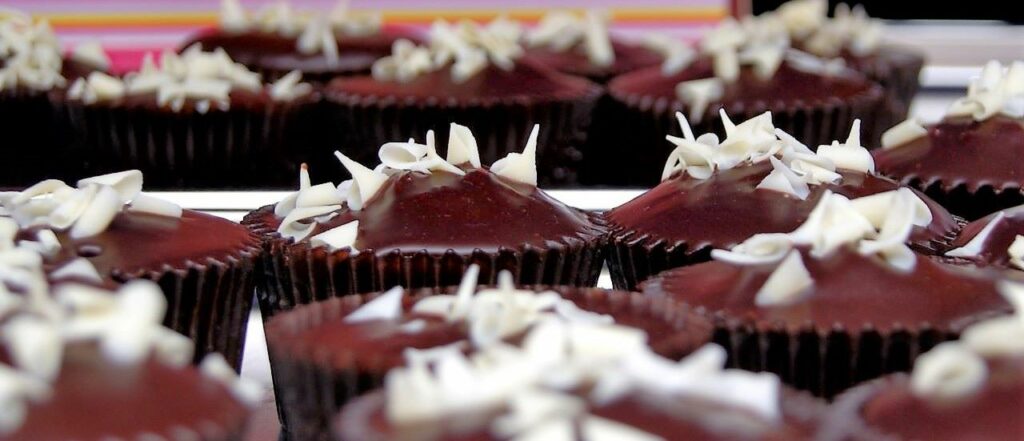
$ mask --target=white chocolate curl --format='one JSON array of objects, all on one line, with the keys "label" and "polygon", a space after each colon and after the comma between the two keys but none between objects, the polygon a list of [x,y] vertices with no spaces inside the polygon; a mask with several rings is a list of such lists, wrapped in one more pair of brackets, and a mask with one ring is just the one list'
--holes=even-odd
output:
[{"label": "white chocolate curl", "polygon": [[937,346],[917,359],[911,379],[911,390],[914,394],[942,401],[950,401],[959,399],[974,394],[983,384],[987,375],[987,367],[984,361],[978,356],[955,342],[947,342]]},{"label": "white chocolate curl", "polygon": [[968,92],[966,96],[954,102],[946,112],[946,116],[968,116],[977,121],[982,121],[995,115],[1000,114],[1015,118],[1024,117],[1024,61],[1015,61],[1009,66],[1005,68],[997,61],[991,61],[984,66],[980,76],[972,80],[968,87]]},{"label": "white chocolate curl", "polygon": [[491,171],[496,174],[512,180],[534,186],[537,186],[537,173],[536,162],[538,137],[540,128],[539,124],[534,125],[526,145],[522,153],[511,152],[504,158],[497,160],[491,167]]},{"label": "white chocolate curl", "polygon": [[527,44],[532,47],[543,47],[558,52],[563,52],[577,48],[585,54],[593,65],[605,67],[612,65],[616,59],[608,29],[609,13],[589,10],[580,15],[565,11],[557,11],[546,14],[541,20],[536,28],[526,33],[525,39]]}]

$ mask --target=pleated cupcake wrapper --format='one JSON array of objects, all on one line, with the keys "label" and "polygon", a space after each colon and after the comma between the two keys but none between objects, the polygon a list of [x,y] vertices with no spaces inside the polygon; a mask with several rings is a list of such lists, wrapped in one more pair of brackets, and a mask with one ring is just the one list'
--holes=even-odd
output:
[{"label": "pleated cupcake wrapper", "polygon": [[[279,414],[285,433],[284,438],[292,440],[330,440],[330,425],[342,406],[359,396],[382,387],[389,367],[384,359],[365,354],[358,356],[351,353],[329,353],[309,344],[300,344],[290,341],[291,334],[305,331],[326,322],[341,320],[368,300],[369,296],[359,295],[335,299],[299,308],[276,318],[267,328],[268,347]],[[710,322],[689,309],[671,301],[642,296],[636,293],[610,292],[598,289],[584,289],[576,292],[573,288],[536,286],[531,288],[538,290],[554,289],[567,298],[577,302],[586,311],[589,304],[608,314],[625,312],[647,316],[652,320],[671,323],[677,333],[670,338],[664,338],[654,350],[666,357],[679,359],[710,341],[712,329]],[[415,290],[409,292],[413,301],[432,295],[453,292],[452,288],[445,290]]]},{"label": "pleated cupcake wrapper", "polygon": [[[581,161],[585,152],[581,151],[591,122],[591,115],[602,89],[595,86],[576,99],[508,99],[497,101],[478,100],[461,103],[438,100],[419,102],[392,97],[382,98],[357,96],[345,94],[328,95],[328,115],[336,131],[331,137],[340,140],[334,147],[365,165],[377,163],[378,148],[385,143],[413,138],[422,143],[428,130],[434,129],[439,146],[446,146],[450,123],[457,123],[471,128],[478,143],[481,161],[485,164],[490,164],[512,152],[522,152],[534,124],[540,124],[537,151],[538,180],[541,187],[570,186],[577,183]],[[336,175],[327,176],[333,180],[345,179],[339,167]]]},{"label": "pleated cupcake wrapper", "polygon": [[704,311],[716,324],[715,341],[729,352],[729,366],[752,371],[766,371],[776,374],[786,383],[815,395],[830,398],[858,383],[876,378],[888,373],[909,371],[918,356],[940,343],[957,338],[961,329],[940,328],[925,323],[917,326],[895,326],[885,331],[869,326],[856,329],[847,329],[838,324],[825,328],[810,325],[791,327],[784,324],[754,323],[726,316],[721,313]]},{"label": "pleated cupcake wrapper", "polygon": [[924,179],[914,175],[900,177],[894,176],[906,185],[920,190],[952,213],[968,220],[976,220],[995,212],[1024,204],[1024,191],[1021,183],[1007,183],[999,187],[988,184],[980,185],[971,185],[959,182],[948,183],[936,177]]},{"label": "pleated cupcake wrapper", "polygon": [[24,188],[46,178],[63,178],[71,161],[65,162],[61,159],[67,153],[66,148],[68,130],[61,122],[53,102],[46,91],[6,90],[0,90],[0,130],[5,136],[0,148],[3,159],[0,163],[0,187]]},{"label": "pleated cupcake wrapper", "polygon": [[[685,108],[676,107],[678,102],[672,99],[637,95],[620,96],[612,91],[612,101],[594,122],[598,130],[603,130],[604,145],[586,153],[594,155],[593,162],[603,177],[598,184],[609,185],[651,187],[657,184],[666,160],[675,146],[664,139],[666,135],[683,136],[675,115],[677,110],[687,113]],[[751,104],[735,103],[724,108],[735,124],[754,117],[771,110],[774,127],[783,130],[813,149],[820,145],[847,139],[854,120],[858,118],[862,121],[861,134],[864,139],[877,139],[875,120],[883,97],[881,87],[875,86],[863,93],[846,99],[835,98],[820,102],[793,103],[789,104],[760,102]],[[694,134],[714,133],[724,140],[724,130],[718,110],[711,107],[699,122],[689,121]]]},{"label": "pleated cupcake wrapper", "polygon": [[168,303],[163,325],[195,341],[194,363],[198,363],[209,353],[220,353],[235,370],[240,370],[248,321],[256,282],[259,247],[253,246],[239,252],[238,256],[219,261],[210,258],[201,263],[189,262],[183,269],[166,266],[160,271],[144,271],[128,274],[115,274],[114,278],[122,283],[136,279],[147,279],[156,282],[164,293]]},{"label": "pleated cupcake wrapper", "polygon": [[308,148],[315,136],[318,105],[313,98],[301,98],[291,103],[268,102],[265,106],[248,106],[236,103],[226,111],[211,108],[205,115],[188,109],[178,112],[146,106],[69,103],[64,111],[77,139],[73,145],[73,153],[80,166],[95,174],[138,168],[145,174],[147,188],[293,187],[300,164],[309,160]]},{"label": "pleated cupcake wrapper", "polygon": [[[670,242],[664,239],[659,239],[634,231],[612,226],[608,245],[605,253],[613,286],[617,289],[636,290],[643,281],[663,271],[675,268],[707,262],[711,260],[711,252],[715,247],[704,242],[694,246],[685,241]],[[958,226],[942,238],[924,243],[910,243],[911,248],[918,252],[929,255],[936,255],[946,251],[966,222],[963,218],[953,217]]]}]

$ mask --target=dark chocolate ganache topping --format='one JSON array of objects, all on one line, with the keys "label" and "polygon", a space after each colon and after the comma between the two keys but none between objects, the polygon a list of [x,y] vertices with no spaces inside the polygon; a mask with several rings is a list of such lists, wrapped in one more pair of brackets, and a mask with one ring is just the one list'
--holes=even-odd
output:
[{"label": "dark chocolate ganache topping", "polygon": [[971,222],[966,225],[958,236],[951,244],[951,250],[966,246],[981,234],[992,222],[996,222],[988,232],[986,237],[982,238],[981,246],[977,254],[969,256],[956,256],[978,264],[989,264],[1002,267],[1011,267],[1009,249],[1019,235],[1024,235],[1024,210],[1016,209],[1002,210],[1002,216],[997,212],[976,221]]},{"label": "dark chocolate ganache topping", "polygon": [[[356,220],[360,222],[355,247],[360,251],[372,249],[380,254],[395,250],[441,253],[451,250],[461,253],[470,253],[477,249],[487,252],[497,252],[500,248],[520,249],[526,246],[545,248],[558,244],[598,240],[606,233],[593,215],[565,206],[534,186],[509,180],[484,169],[469,168],[463,177],[443,170],[430,173],[404,172],[392,175],[360,211],[351,211],[345,206],[330,220],[318,225],[312,236]],[[256,222],[276,230],[282,220],[274,215],[272,207],[266,207],[255,213]]]},{"label": "dark chocolate ganache topping", "polygon": [[1024,163],[1020,159],[1024,151],[1024,120],[997,115],[981,121],[976,121],[969,117],[952,117],[927,127],[927,134],[901,145],[873,152],[878,170],[882,173],[906,182],[919,181],[922,188],[939,182],[948,190],[963,184],[971,193],[984,186],[990,186],[996,190],[1019,188],[1024,184]]},{"label": "dark chocolate ganache topping", "polygon": [[329,83],[326,94],[339,100],[348,97],[370,97],[381,98],[392,97],[400,100],[433,101],[443,103],[453,101],[490,101],[520,99],[526,98],[547,101],[554,101],[576,98],[596,92],[597,86],[585,79],[563,74],[524,59],[519,59],[512,70],[506,71],[490,64],[480,72],[462,82],[452,80],[451,70],[446,68],[423,74],[403,83],[377,80],[370,76],[339,78]]},{"label": "dark chocolate ganache topping", "polygon": [[942,441],[969,440],[1007,441],[1024,439],[1024,422],[1021,418],[1024,407],[1024,357],[992,359],[988,361],[988,377],[984,384],[976,393],[953,402],[939,402],[915,395],[910,388],[908,376],[900,376],[888,381],[882,381],[871,385],[872,392],[859,408],[860,415],[868,425],[888,434],[895,435],[902,439]]},{"label": "dark chocolate ganache topping", "polygon": [[[851,199],[899,189],[899,184],[889,179],[871,174],[839,170],[843,180],[838,184],[810,185],[811,194],[804,200],[780,192],[755,188],[773,170],[768,162],[716,172],[709,179],[700,180],[685,176],[677,176],[663,182],[653,189],[609,212],[606,217],[614,234],[630,233],[633,238],[648,237],[651,242],[662,240],[686,245],[689,249],[696,250],[706,247],[730,248],[757,233],[779,233],[793,231],[805,221],[826,190],[843,195]],[[910,237],[911,243],[920,248],[929,250],[948,241],[958,230],[959,224],[946,210],[930,199],[918,193],[932,213],[933,221],[927,228],[915,227]]]},{"label": "dark chocolate ganache topping", "polygon": [[[832,100],[843,100],[871,92],[875,86],[855,71],[845,70],[835,75],[826,75],[800,70],[787,61],[783,61],[774,75],[766,79],[759,78],[752,68],[745,66],[741,68],[739,77],[736,81],[725,84],[722,97],[711,105],[719,104],[730,109],[733,105],[756,106],[759,102],[763,106],[782,107],[796,103],[826,103]],[[676,87],[681,82],[714,77],[713,64],[710,57],[701,57],[677,74],[665,76],[660,67],[651,67],[620,76],[609,83],[609,92],[620,99],[631,96],[646,96],[658,99],[677,100]]]},{"label": "dark chocolate ganache topping", "polygon": [[835,324],[850,329],[861,329],[868,326],[882,332],[904,326],[914,327],[925,325],[954,333],[979,320],[1012,311],[1011,306],[1000,293],[997,287],[1002,277],[1001,273],[941,263],[922,255],[915,255],[916,264],[910,272],[901,272],[876,256],[863,256],[850,247],[843,247],[822,258],[813,257],[807,250],[801,250],[803,263],[813,281],[812,285],[800,299],[788,304],[759,306],[755,303],[756,295],[779,264],[738,265],[721,261],[713,261],[666,271],[644,284],[641,289],[645,294],[666,297],[720,314],[727,319],[766,325],[782,324],[791,330],[810,324],[817,329],[830,330]]},{"label": "dark chocolate ganache topping", "polygon": [[44,401],[30,403],[24,423],[15,432],[0,436],[2,441],[57,440],[98,441],[112,439],[139,439],[147,435],[159,435],[160,439],[173,439],[172,435],[184,430],[206,435],[202,439],[232,439],[240,433],[246,421],[248,409],[234,398],[225,386],[214,380],[205,377],[194,367],[171,367],[155,360],[124,366],[112,364],[92,345],[72,345],[65,349],[63,366],[52,386],[52,394]]},{"label": "dark chocolate ganache topping", "polygon": [[601,82],[606,81],[617,75],[643,68],[660,64],[663,60],[662,56],[637,44],[625,42],[618,39],[612,38],[611,43],[615,58],[614,62],[607,66],[594,65],[579,44],[565,51],[555,51],[542,46],[527,49],[526,57],[564,73],[582,76]]},{"label": "dark chocolate ganache topping", "polygon": [[[149,272],[161,272],[169,269],[184,270],[191,264],[204,265],[214,261],[224,263],[259,251],[260,239],[244,227],[222,218],[190,210],[184,210],[181,218],[177,218],[141,213],[121,212],[106,230],[95,236],[73,240],[67,232],[55,232],[61,244],[61,250],[55,258],[47,260],[47,267],[57,268],[74,258],[83,257],[90,261],[102,277],[115,281],[120,281]],[[34,230],[25,230],[18,234],[21,239],[34,239]]]}]

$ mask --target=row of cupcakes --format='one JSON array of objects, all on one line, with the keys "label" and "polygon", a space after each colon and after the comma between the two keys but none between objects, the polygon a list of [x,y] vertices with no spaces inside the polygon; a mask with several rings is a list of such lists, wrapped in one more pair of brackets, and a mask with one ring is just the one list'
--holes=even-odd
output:
[{"label": "row of cupcakes", "polygon": [[[859,10],[839,9],[831,20],[821,0],[800,0],[772,14],[722,22],[695,47],[658,34],[632,43],[610,34],[607,14],[558,12],[547,15],[531,30],[503,17],[486,24],[436,22],[425,34],[382,24],[379,17],[341,5],[327,14],[297,12],[283,2],[252,13],[232,0],[223,1],[220,25],[186,41],[180,52],[147,58],[138,70],[124,75],[85,71],[74,77],[62,75],[57,41],[45,26],[21,15],[2,15],[5,31],[4,69],[2,107],[17,116],[6,127],[20,136],[9,148],[37,156],[65,155],[74,166],[37,171],[30,160],[12,161],[7,185],[26,185],[34,177],[81,173],[83,166],[99,173],[138,167],[153,187],[279,187],[287,184],[302,162],[321,163],[336,149],[365,163],[385,141],[423,136],[431,129],[446,137],[449,121],[460,121],[480,135],[482,159],[491,163],[509,152],[508,145],[525,143],[524,128],[542,124],[538,163],[542,185],[652,185],[655,181],[640,171],[660,162],[667,151],[656,134],[674,131],[673,113],[684,110],[700,131],[719,131],[718,108],[745,119],[772,110],[779,126],[810,146],[826,143],[849,130],[849,122],[860,117],[866,140],[876,140],[881,130],[904,118],[922,60],[914,54],[880,45],[881,25]],[[42,85],[25,81],[27,63],[57,80]],[[105,66],[102,53],[90,45],[97,66]],[[30,104],[15,98],[27,92],[36,97]],[[23,106],[38,107],[30,122]],[[334,180],[338,175],[326,169],[318,175]],[[46,52],[29,49],[45,39]]]},{"label": "row of cupcakes", "polygon": [[[242,226],[183,209],[141,193],[142,173],[130,171],[80,180],[74,188],[54,179],[2,196],[4,233],[20,246],[38,253],[45,276],[54,281],[68,277],[111,286],[146,277],[159,281],[170,310],[164,321],[198,343],[196,355],[220,351],[236,364],[252,285],[259,266],[258,298],[271,326],[302,304],[386,289],[394,285],[440,289],[466,280],[503,287],[532,284],[593,286],[607,249],[616,283],[626,287],[627,257],[654,260],[666,253],[655,245],[622,252],[615,245],[618,216],[628,212],[662,226],[750,229],[720,242],[697,234],[692,242],[708,241],[707,255],[651,272],[659,274],[638,288],[646,299],[683,305],[713,329],[708,338],[724,346],[729,365],[774,372],[790,384],[827,396],[884,373],[908,369],[919,354],[944,341],[958,337],[973,323],[1013,311],[1001,294],[1004,285],[1019,276],[995,268],[1021,264],[1017,209],[997,213],[959,231],[961,222],[919,192],[873,174],[873,158],[855,135],[812,151],[773,125],[768,113],[738,124],[727,122],[724,141],[711,134],[695,136],[680,113],[681,138],[669,137],[678,147],[662,171],[666,183],[636,199],[661,199],[648,206],[633,202],[602,216],[565,207],[537,188],[537,127],[523,149],[484,167],[473,131],[453,124],[446,157],[440,157],[432,132],[422,145],[414,141],[386,143],[377,151],[382,164],[371,169],[338,152],[340,163],[353,176],[348,182],[314,184],[303,168],[299,190],[277,204],[251,212]],[[650,207],[684,209],[696,203],[701,213],[750,205],[741,198],[767,198],[775,202],[723,218],[702,220],[697,214],[663,215]],[[717,182],[722,188],[688,195],[686,188]],[[888,139],[917,139],[920,131],[899,129]],[[706,207],[701,198],[738,194]],[[990,265],[956,265],[965,262],[984,262],[992,257]],[[282,401],[296,392],[278,391]]]}]

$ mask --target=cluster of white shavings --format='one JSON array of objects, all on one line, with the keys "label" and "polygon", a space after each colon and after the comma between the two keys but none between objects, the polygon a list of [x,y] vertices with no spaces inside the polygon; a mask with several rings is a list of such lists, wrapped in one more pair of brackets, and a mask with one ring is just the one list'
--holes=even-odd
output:
[{"label": "cluster of white shavings", "polygon": [[65,80],[61,74],[62,61],[60,44],[47,21],[33,21],[30,17],[18,11],[0,8],[0,58],[3,62],[0,68],[0,91],[24,88],[35,90],[46,90],[65,85]]},{"label": "cluster of white shavings", "polygon": [[971,396],[983,387],[988,377],[988,369],[985,359],[990,358],[1024,356],[1024,286],[1016,282],[1002,281],[999,287],[1002,293],[1016,309],[1014,314],[982,321],[965,329],[958,341],[944,342],[916,359],[909,386],[915,395],[938,401],[954,402]]},{"label": "cluster of white shavings", "polygon": [[[338,151],[334,153],[353,178],[336,186],[329,182],[312,186],[306,165],[301,168],[299,190],[276,204],[274,211],[276,216],[283,219],[277,231],[284,237],[300,242],[310,236],[318,224],[325,223],[338,214],[343,206],[352,211],[360,211],[377,193],[391,175],[404,172],[432,173],[436,171],[464,175],[465,171],[456,165],[467,164],[474,168],[482,168],[476,139],[468,127],[452,123],[448,142],[447,157],[442,159],[436,151],[434,131],[428,131],[425,144],[420,144],[411,139],[406,142],[389,142],[380,147],[378,155],[381,162],[374,170],[362,165]],[[536,157],[539,126],[535,125],[522,153],[512,152],[492,164],[489,171],[510,180],[536,186],[537,182]],[[354,254],[359,251],[354,247],[358,230],[358,221],[356,220],[311,237],[310,244],[315,247],[325,246],[333,251],[348,247]]]},{"label": "cluster of white shavings", "polygon": [[[72,187],[59,180],[44,180],[22,191],[0,193],[0,216],[9,217],[22,229],[45,228],[37,234],[41,238],[54,236],[51,230],[67,231],[71,238],[78,239],[91,237],[104,232],[121,211],[144,213],[175,218],[181,217],[182,209],[178,205],[141,193],[143,177],[139,170],[130,170],[79,180],[76,187]],[[39,246],[48,257],[59,251],[59,244],[53,238],[41,241]]]},{"label": "cluster of white shavings", "polygon": [[519,43],[521,32],[519,25],[511,21],[500,18],[484,25],[465,20],[453,25],[441,20],[435,22],[430,29],[428,46],[418,46],[407,40],[401,39],[394,43],[392,55],[379,59],[372,67],[372,77],[380,81],[408,82],[419,76],[442,69],[450,65],[452,80],[458,83],[464,82],[482,71],[490,64],[508,72],[514,68],[516,59],[524,53]]},{"label": "cluster of white shavings", "polygon": [[[516,289],[508,272],[500,274],[498,288],[476,290],[478,267],[470,266],[455,295],[425,297],[413,306],[412,312],[464,323],[469,333],[468,340],[441,347],[406,351],[406,366],[391,370],[386,378],[387,416],[394,424],[411,424],[484,409],[506,409],[489,428],[496,436],[513,439],[588,440],[644,440],[661,439],[640,429],[585,413],[588,402],[598,405],[609,403],[634,391],[707,400],[746,409],[770,422],[779,420],[779,381],[774,375],[723,369],[726,353],[718,346],[708,345],[679,363],[653,354],[647,344],[647,335],[639,329],[615,324],[612,317],[585,311],[555,293]],[[346,322],[401,319],[403,288],[394,288],[350,314]],[[519,346],[508,344],[504,339],[516,335],[524,335]],[[582,397],[572,391],[592,384],[590,395]],[[577,420],[581,421],[579,434],[573,428]]]},{"label": "cluster of white shavings", "polygon": [[896,190],[853,199],[826,190],[804,224],[790,233],[757,234],[729,250],[712,250],[713,259],[740,265],[779,264],[756,294],[755,303],[760,306],[784,305],[800,300],[814,282],[803,261],[799,247],[810,247],[810,257],[817,259],[827,257],[842,247],[853,247],[862,255],[879,257],[896,271],[909,272],[915,267],[917,256],[906,244],[914,226],[923,227],[931,224],[932,214],[926,204],[909,188],[901,188]]},{"label": "cluster of white shavings", "polygon": [[837,57],[844,48],[855,56],[865,56],[875,52],[883,41],[884,27],[882,21],[870,18],[861,4],[851,9],[847,4],[836,4],[834,18],[828,19],[828,5],[826,0],[798,0],[785,3],[774,13],[764,14],[777,16],[782,22],[792,38],[802,40],[806,49],[814,54],[825,57]]},{"label": "cluster of white shavings", "polygon": [[[233,61],[223,49],[205,53],[197,43],[179,54],[169,51],[162,52],[159,68],[155,63],[151,54],[147,54],[139,71],[128,74],[123,79],[100,72],[93,72],[86,78],[77,79],[68,90],[68,97],[90,103],[115,101],[127,96],[147,94],[155,94],[157,105],[168,107],[175,111],[181,111],[189,100],[193,100],[195,111],[205,113],[214,107],[224,111],[230,108],[230,95],[233,90],[243,90],[258,94],[264,87],[260,75]],[[301,75],[297,71],[289,74],[269,86],[269,93],[274,101],[287,101],[309,93],[313,90],[309,84],[301,83]]]},{"label": "cluster of white shavings", "polygon": [[[966,116],[980,122],[997,115],[1003,115],[1015,118],[1024,118],[1024,61],[1014,61],[1007,67],[994,60],[987,63],[978,77],[972,79],[968,86],[967,94],[950,105],[946,112],[946,117]],[[896,148],[927,135],[928,131],[918,120],[911,118],[887,130],[882,136],[882,146],[886,149]]]},{"label": "cluster of white shavings", "polygon": [[526,44],[532,47],[542,47],[557,52],[564,52],[575,49],[582,51],[593,65],[604,67],[610,66],[616,61],[608,26],[611,18],[609,14],[592,10],[588,10],[579,15],[568,11],[557,11],[546,14],[535,28],[526,33],[525,38]]},{"label": "cluster of white shavings", "polygon": [[[136,365],[152,357],[168,365],[184,367],[193,359],[194,344],[189,339],[161,325],[167,306],[165,296],[154,282],[144,280],[129,282],[114,292],[92,286],[70,283],[50,287],[43,266],[45,256],[36,249],[13,241],[19,225],[8,218],[0,218],[0,344],[9,356],[9,363],[0,363],[0,408],[5,409],[0,416],[0,435],[15,432],[24,422],[33,403],[45,402],[51,396],[53,384],[60,374],[65,346],[71,344],[93,344],[109,362],[119,365]],[[239,381],[237,375],[223,375],[223,368],[230,369],[218,354],[204,359],[202,371],[219,374],[215,378],[223,382],[240,401],[250,405],[257,404],[263,393],[258,385]],[[49,279],[58,279],[55,274],[50,274]]]},{"label": "cluster of white shavings", "polygon": [[676,74],[680,72],[690,65],[697,56],[697,51],[681,39],[672,37],[664,34],[653,33],[645,36],[641,41],[642,45],[646,48],[661,55],[664,60],[662,66],[662,74],[668,76]]},{"label": "cluster of white shavings", "polygon": [[874,171],[874,162],[869,152],[861,145],[859,133],[860,121],[855,119],[849,138],[843,143],[835,141],[830,145],[821,145],[815,153],[785,132],[773,126],[771,114],[767,112],[737,125],[732,123],[725,111],[721,109],[720,113],[727,137],[720,142],[716,134],[708,133],[695,137],[685,116],[681,112],[676,114],[684,137],[667,136],[668,141],[677,146],[670,154],[662,173],[662,181],[682,173],[696,179],[706,179],[712,176],[715,172],[770,161],[774,170],[758,184],[757,188],[782,192],[804,200],[810,192],[809,186],[827,183],[836,184],[841,182],[842,176],[837,170],[870,173]]},{"label": "cluster of white shavings", "polygon": [[340,0],[327,15],[294,12],[287,1],[278,1],[255,13],[248,13],[238,0],[221,0],[220,28],[228,33],[240,33],[255,30],[268,33],[275,33],[288,37],[297,37],[296,48],[302,54],[322,54],[329,64],[336,64],[339,60],[339,50],[336,34],[353,37],[361,37],[375,34],[380,31],[382,23],[380,14],[355,11],[350,8],[348,0]]}]

